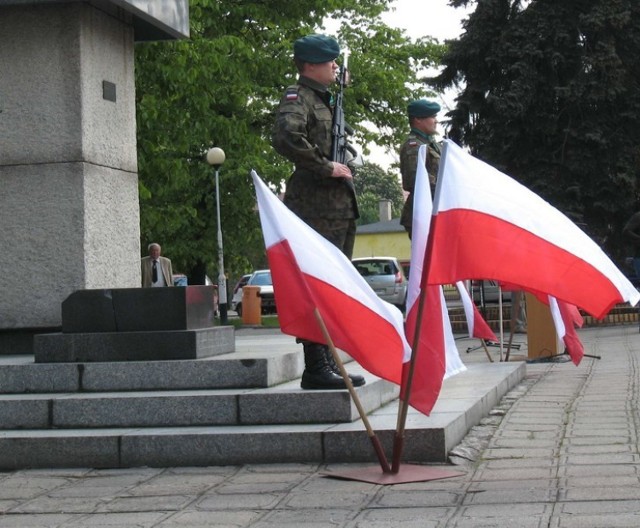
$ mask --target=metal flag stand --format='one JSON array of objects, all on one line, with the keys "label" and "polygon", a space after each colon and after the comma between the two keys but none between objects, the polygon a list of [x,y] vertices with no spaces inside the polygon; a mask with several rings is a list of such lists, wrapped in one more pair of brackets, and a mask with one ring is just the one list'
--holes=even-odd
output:
[{"label": "metal flag stand", "polygon": [[[510,334],[505,353],[504,348],[504,329],[502,291],[502,287],[498,283],[498,306],[499,316],[500,342],[487,341],[481,338],[481,344],[477,346],[467,348],[467,353],[483,348],[490,362],[493,362],[488,349],[489,346],[500,348],[500,362],[508,362],[510,357],[510,353],[512,349],[520,349],[520,343],[513,343],[514,332],[516,325],[516,321],[521,317],[522,309],[520,302],[514,303],[514,292],[512,292],[510,328]],[[482,281],[480,281],[479,289],[480,297],[480,313],[486,321],[486,308],[484,298],[484,294]]]},{"label": "metal flag stand", "polygon": [[[502,338],[502,334],[499,342],[488,341],[480,338],[481,344],[476,346],[466,348],[466,354],[482,348],[490,362],[494,361],[490,354],[488,347],[493,347],[500,348],[500,361],[502,361],[502,353],[503,349]],[[486,322],[486,308],[484,294],[484,288],[483,281],[480,281],[479,287],[480,305],[480,313]],[[500,305],[500,312],[499,316],[500,320],[500,328],[502,328],[502,308]],[[471,281],[471,299],[473,303],[473,281]],[[501,304],[501,291],[499,288],[499,298]]]}]

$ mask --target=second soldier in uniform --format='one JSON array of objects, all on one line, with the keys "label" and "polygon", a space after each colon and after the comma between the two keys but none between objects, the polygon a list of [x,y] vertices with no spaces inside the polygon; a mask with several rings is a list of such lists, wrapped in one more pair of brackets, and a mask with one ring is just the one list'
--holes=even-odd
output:
[{"label": "second soldier in uniform", "polygon": [[418,151],[421,145],[427,144],[426,166],[433,192],[438,171],[440,158],[440,146],[435,140],[436,129],[438,122],[436,116],[441,106],[434,102],[422,99],[410,102],[407,109],[411,129],[409,135],[400,148],[400,165],[403,189],[409,193],[402,212],[400,222],[404,227],[411,239],[412,231],[413,207],[413,195],[415,183],[418,155]]}]

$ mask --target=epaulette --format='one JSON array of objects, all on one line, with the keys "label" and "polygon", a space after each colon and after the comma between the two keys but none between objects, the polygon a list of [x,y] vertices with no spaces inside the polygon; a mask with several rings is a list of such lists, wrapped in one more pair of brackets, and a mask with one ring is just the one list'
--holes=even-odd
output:
[{"label": "epaulette", "polygon": [[285,99],[288,101],[294,101],[298,99],[298,93],[299,87],[296,85],[292,86],[289,86],[286,90],[285,95]]}]

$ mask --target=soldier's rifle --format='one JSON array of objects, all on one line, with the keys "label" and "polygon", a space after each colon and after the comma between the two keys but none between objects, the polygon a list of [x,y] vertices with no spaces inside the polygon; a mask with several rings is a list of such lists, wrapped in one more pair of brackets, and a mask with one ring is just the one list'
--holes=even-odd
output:
[{"label": "soldier's rifle", "polygon": [[358,153],[348,141],[348,137],[354,133],[353,129],[346,123],[343,109],[344,93],[345,89],[349,82],[348,57],[348,51],[345,49],[343,62],[338,79],[339,89],[336,98],[333,115],[332,130],[332,137],[331,160],[346,165],[348,161],[358,157]]}]

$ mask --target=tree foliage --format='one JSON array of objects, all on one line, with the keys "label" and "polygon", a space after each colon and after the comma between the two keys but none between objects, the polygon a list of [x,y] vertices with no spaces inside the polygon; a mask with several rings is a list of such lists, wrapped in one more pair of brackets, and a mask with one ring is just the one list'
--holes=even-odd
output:
[{"label": "tree foliage", "polygon": [[[226,151],[226,162],[219,168],[221,217],[225,265],[231,277],[265,264],[264,249],[250,176],[252,168],[275,190],[281,191],[293,167],[270,147],[270,132],[277,104],[286,86],[295,82],[297,75],[292,59],[292,42],[305,34],[322,31],[323,21],[330,17],[341,21],[335,37],[351,51],[349,62],[353,82],[345,96],[345,112],[361,146],[373,142],[392,150],[406,129],[405,107],[408,99],[426,94],[426,87],[414,88],[418,68],[436,63],[444,50],[429,38],[412,41],[400,30],[384,26],[379,16],[390,2],[386,0],[299,0],[295,2],[276,0],[191,0],[190,5],[191,36],[188,40],[137,44],[136,53],[136,79],[142,247],[155,240],[163,245],[163,253],[174,261],[174,269],[189,274],[190,283],[201,283],[207,270],[211,276],[217,267],[217,233],[214,169],[204,161],[204,152],[215,145]],[[371,123],[380,129],[373,133]]]},{"label": "tree foliage", "polygon": [[448,114],[451,119],[450,137],[470,147],[474,154],[511,175],[548,200],[579,224],[615,258],[621,258],[624,251],[620,236],[623,223],[637,206],[640,151],[640,4],[637,0],[485,0],[481,1],[451,0],[453,6],[476,4],[476,9],[465,22],[463,36],[451,43],[443,59],[444,71],[430,83],[438,89],[462,85],[455,109]]},{"label": "tree foliage", "polygon": [[358,198],[360,217],[358,221],[358,225],[364,225],[380,221],[379,205],[381,200],[389,200],[391,203],[392,217],[399,217],[404,203],[403,194],[399,180],[396,174],[391,171],[386,171],[377,164],[367,163],[364,166],[358,169],[354,182]]}]

